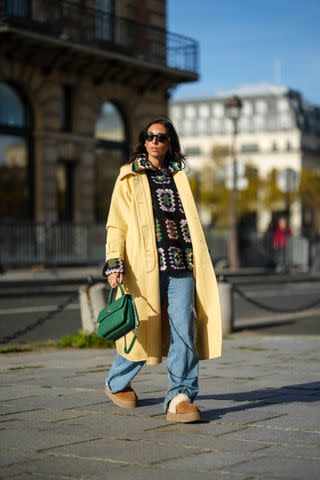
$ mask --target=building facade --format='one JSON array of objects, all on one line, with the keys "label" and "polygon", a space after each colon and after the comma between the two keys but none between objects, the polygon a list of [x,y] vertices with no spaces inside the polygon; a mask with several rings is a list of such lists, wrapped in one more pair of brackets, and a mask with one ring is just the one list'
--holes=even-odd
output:
[{"label": "building facade", "polygon": [[[296,189],[304,166],[320,175],[320,108],[306,103],[299,93],[285,86],[259,85],[218,94],[211,98],[180,101],[172,101],[170,105],[170,114],[180,135],[185,152],[188,156],[190,165],[193,171],[198,173],[205,172],[205,182],[211,184],[213,189],[215,183],[223,181],[228,187],[232,189],[230,148],[233,132],[233,125],[230,119],[226,118],[225,101],[232,95],[238,95],[243,103],[238,124],[238,133],[235,146],[239,175],[238,183],[239,189],[246,189],[246,182],[243,173],[248,167],[255,169],[260,179],[265,180],[272,170],[277,171],[277,187],[284,194],[267,209],[262,201],[263,192],[258,192],[257,200],[252,207],[252,217],[255,229],[261,232],[266,231],[271,221],[281,214],[290,216],[290,224],[295,234],[308,234],[315,227],[319,232],[320,224],[298,198],[288,204],[288,195]],[[214,159],[216,152],[225,155],[225,161],[217,168]]]},{"label": "building facade", "polygon": [[65,0],[58,2],[51,0],[0,0],[0,221],[65,222],[104,222],[115,178],[120,166],[128,160],[128,153],[145,121],[166,113],[170,90],[179,83],[197,80],[198,44],[192,39],[166,31],[166,2],[162,0]]}]

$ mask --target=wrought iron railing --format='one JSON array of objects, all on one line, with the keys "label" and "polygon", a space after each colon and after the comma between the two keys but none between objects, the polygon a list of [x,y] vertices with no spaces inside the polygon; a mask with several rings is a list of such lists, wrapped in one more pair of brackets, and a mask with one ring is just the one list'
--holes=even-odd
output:
[{"label": "wrought iron railing", "polygon": [[[76,265],[85,264],[90,265],[104,263],[106,230],[104,223],[47,223],[24,222],[0,222],[0,266],[24,266],[42,263],[46,265]],[[272,236],[268,234],[263,236],[257,233],[252,234],[239,242],[241,262],[242,266],[276,268],[279,259],[277,253],[272,247]],[[288,246],[285,253],[285,267],[292,266],[299,270],[304,271],[308,270],[308,255],[309,243],[307,239],[302,237],[291,237],[288,242]],[[204,229],[207,243],[214,264],[220,267],[227,263],[229,232]],[[319,261],[320,248],[317,254]]]},{"label": "wrought iron railing", "polygon": [[88,46],[110,52],[115,52],[154,64],[194,73],[198,73],[198,43],[191,38],[168,32],[163,29],[138,23],[129,19],[113,15],[100,10],[84,6],[69,0],[60,1],[54,0],[0,0],[0,25],[5,24],[49,37],[53,37],[68,42]]}]

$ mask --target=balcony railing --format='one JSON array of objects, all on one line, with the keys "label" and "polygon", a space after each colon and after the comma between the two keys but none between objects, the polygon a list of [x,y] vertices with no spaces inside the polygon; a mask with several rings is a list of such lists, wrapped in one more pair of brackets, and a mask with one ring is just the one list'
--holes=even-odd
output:
[{"label": "balcony railing", "polygon": [[198,43],[191,38],[168,32],[163,29],[138,23],[128,19],[116,16],[94,8],[85,7],[73,1],[41,0],[0,0],[0,24],[10,26],[64,41],[109,52],[115,52],[156,65],[164,66],[196,74],[198,70]]}]

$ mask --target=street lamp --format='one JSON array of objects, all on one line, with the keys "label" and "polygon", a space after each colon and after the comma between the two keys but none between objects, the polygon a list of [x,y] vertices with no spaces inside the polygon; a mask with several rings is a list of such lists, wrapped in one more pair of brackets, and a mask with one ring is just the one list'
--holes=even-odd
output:
[{"label": "street lamp", "polygon": [[242,107],[242,103],[239,97],[235,96],[231,96],[225,102],[225,109],[226,117],[232,120],[233,126],[233,130],[231,150],[232,165],[233,177],[230,208],[231,212],[231,230],[230,239],[228,245],[229,264],[231,269],[235,269],[239,268],[238,241],[238,229],[237,206],[237,197],[238,187],[237,183],[238,177],[237,170],[236,147],[236,139],[238,131],[238,123],[240,116]]}]

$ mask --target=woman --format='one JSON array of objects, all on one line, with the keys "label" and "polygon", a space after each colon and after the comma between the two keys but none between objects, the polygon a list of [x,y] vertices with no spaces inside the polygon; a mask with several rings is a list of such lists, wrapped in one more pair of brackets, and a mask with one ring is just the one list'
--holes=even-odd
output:
[{"label": "woman", "polygon": [[[146,362],[150,365],[160,363],[163,356],[167,356],[168,388],[164,403],[168,421],[189,422],[200,420],[200,410],[193,402],[198,392],[199,360],[221,356],[221,322],[219,298],[217,284],[205,238],[187,177],[183,171],[184,159],[177,134],[173,125],[168,119],[158,118],[147,124],[140,133],[138,143],[128,163],[123,165],[116,180],[107,221],[106,262],[103,272],[111,287],[115,287],[119,279],[125,289],[134,295],[140,322],[137,333],[138,338],[129,354],[125,354],[123,337],[116,342],[117,354],[106,380],[105,393],[117,406],[131,408],[137,407],[137,396],[130,383]],[[127,335],[128,346],[132,340],[134,332]]]},{"label": "woman", "polygon": [[276,272],[285,272],[286,268],[290,269],[289,265],[287,265],[288,261],[287,256],[287,250],[288,240],[292,233],[291,228],[287,225],[287,221],[285,217],[281,216],[278,221],[278,224],[274,232],[272,240],[272,246],[274,251],[276,262]]}]

